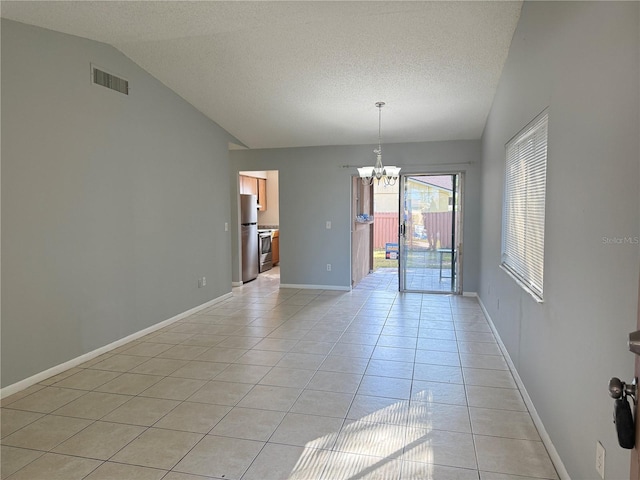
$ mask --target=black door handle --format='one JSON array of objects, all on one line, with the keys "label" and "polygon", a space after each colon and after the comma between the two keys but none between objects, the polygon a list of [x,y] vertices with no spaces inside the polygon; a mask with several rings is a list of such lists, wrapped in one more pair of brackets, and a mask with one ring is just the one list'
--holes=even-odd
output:
[{"label": "black door handle", "polygon": [[609,395],[615,399],[614,404],[614,423],[616,428],[619,445],[623,448],[628,449],[633,449],[635,445],[635,422],[633,413],[629,402],[627,398],[629,395],[633,399],[635,407],[635,397],[637,388],[636,383],[636,379],[630,384],[621,381],[619,378],[613,377],[609,383]]}]

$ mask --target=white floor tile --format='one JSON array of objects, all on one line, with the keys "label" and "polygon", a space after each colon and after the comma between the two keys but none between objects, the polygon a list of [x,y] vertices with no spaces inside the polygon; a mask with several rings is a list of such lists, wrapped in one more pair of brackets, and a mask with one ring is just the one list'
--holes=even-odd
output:
[{"label": "white floor tile", "polygon": [[501,351],[475,299],[456,296],[397,292],[397,274],[370,274],[351,292],[279,288],[279,267],[232,291],[233,297],[2,400],[2,479],[79,479],[204,480],[210,478],[300,480],[378,479],[387,480],[506,480],[557,479],[557,475]]}]

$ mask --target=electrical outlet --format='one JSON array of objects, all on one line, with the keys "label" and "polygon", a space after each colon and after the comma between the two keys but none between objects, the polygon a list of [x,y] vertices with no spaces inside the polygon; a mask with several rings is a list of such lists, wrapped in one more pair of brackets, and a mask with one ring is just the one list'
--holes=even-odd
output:
[{"label": "electrical outlet", "polygon": [[603,480],[604,480],[605,476],[605,450],[603,446],[599,440],[596,445],[596,469]]},{"label": "electrical outlet", "polygon": [[202,277],[202,287],[206,286],[206,277]]},{"label": "electrical outlet", "polygon": [[332,266],[331,264],[327,264],[326,268],[328,272],[332,271]]},{"label": "electrical outlet", "polygon": [[228,222],[225,222],[224,225],[224,231],[227,232],[229,228],[229,226]]}]

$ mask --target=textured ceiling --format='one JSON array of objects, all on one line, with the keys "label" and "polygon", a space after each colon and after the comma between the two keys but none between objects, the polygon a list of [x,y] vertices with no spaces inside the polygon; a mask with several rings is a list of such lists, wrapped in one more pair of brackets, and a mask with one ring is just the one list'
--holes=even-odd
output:
[{"label": "textured ceiling", "polygon": [[250,148],[361,144],[376,143],[378,116],[375,101],[386,101],[382,114],[382,141],[387,143],[480,138],[521,10],[521,2],[502,1],[380,2],[293,2],[143,1],[139,2],[99,1],[1,2],[2,17],[111,44],[209,117]]}]

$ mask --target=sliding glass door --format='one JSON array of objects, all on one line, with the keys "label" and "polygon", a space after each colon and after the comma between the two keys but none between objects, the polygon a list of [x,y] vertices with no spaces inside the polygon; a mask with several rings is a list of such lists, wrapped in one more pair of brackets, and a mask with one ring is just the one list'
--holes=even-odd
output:
[{"label": "sliding glass door", "polygon": [[419,174],[405,175],[401,176],[399,219],[399,281],[400,291],[425,292],[460,293],[462,288],[460,263],[462,258],[461,229],[461,217],[462,177],[460,173],[451,174]]}]

